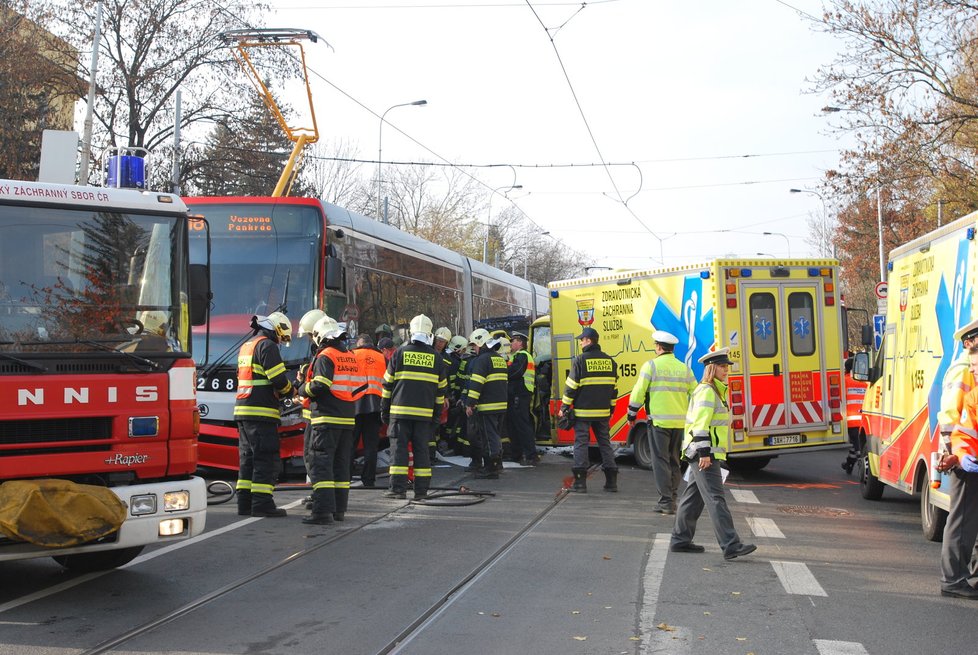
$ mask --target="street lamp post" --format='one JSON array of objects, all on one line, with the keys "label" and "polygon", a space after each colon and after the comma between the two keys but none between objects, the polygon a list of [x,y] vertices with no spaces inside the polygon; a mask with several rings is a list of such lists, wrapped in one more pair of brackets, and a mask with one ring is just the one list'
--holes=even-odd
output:
[{"label": "street lamp post", "polygon": [[766,231],[761,234],[768,236],[780,236],[785,238],[787,246],[787,254],[788,258],[791,258],[790,247],[790,241],[786,234],[775,232],[768,232]]},{"label": "street lamp post", "polygon": [[381,210],[382,202],[382,130],[386,115],[391,110],[398,107],[411,106],[423,106],[427,104],[427,100],[419,100],[411,102],[396,104],[385,110],[381,116],[380,121],[378,141],[377,184],[378,195],[377,202],[377,218],[387,224],[386,213],[382,216]]},{"label": "street lamp post", "polygon": [[824,196],[815,191],[808,189],[790,188],[789,192],[794,194],[801,193],[807,193],[815,196],[820,200],[823,211],[823,219],[820,223],[820,229],[822,241],[819,245],[820,249],[820,254],[824,254],[825,250],[823,247],[827,245],[832,245],[832,256],[835,257],[835,246],[831,242],[831,237],[824,234],[826,224],[829,220],[829,216],[826,202]]},{"label": "street lamp post", "polygon": [[489,234],[491,227],[491,203],[493,195],[502,189],[511,190],[523,189],[522,185],[505,185],[500,187],[493,189],[489,197],[487,223],[484,240],[483,259],[483,263],[488,263],[488,252]]}]

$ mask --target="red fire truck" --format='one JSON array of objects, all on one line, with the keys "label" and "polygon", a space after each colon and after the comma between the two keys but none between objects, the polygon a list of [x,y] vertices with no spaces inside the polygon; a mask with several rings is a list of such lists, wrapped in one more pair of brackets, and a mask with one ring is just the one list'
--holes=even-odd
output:
[{"label": "red fire truck", "polygon": [[[206,321],[208,287],[206,265],[189,267],[187,209],[177,196],[129,189],[84,187],[0,180],[0,561],[50,556],[73,571],[116,567],[131,561],[146,545],[174,542],[199,534],[205,526],[206,492],[204,480],[196,476],[199,421],[195,395],[195,366],[190,354],[191,325]],[[112,505],[117,520],[111,529],[93,529],[88,511],[74,513],[59,501],[69,496],[87,507]]]}]

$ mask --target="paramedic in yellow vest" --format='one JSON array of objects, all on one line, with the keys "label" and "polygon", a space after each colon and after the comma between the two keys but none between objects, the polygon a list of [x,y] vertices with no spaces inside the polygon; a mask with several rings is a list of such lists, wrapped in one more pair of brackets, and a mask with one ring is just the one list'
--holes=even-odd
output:
[{"label": "paramedic in yellow vest", "polygon": [[975,385],[975,379],[969,367],[968,351],[973,346],[978,344],[978,319],[956,330],[953,336],[954,341],[961,340],[963,348],[961,356],[952,363],[943,378],[942,389],[938,419],[941,442],[942,459],[939,469],[944,472],[951,468],[945,460],[950,448],[950,436],[955,426],[960,420],[964,397]]},{"label": "paramedic in yellow vest", "polygon": [[566,378],[560,413],[567,414],[572,408],[575,416],[574,430],[575,436],[572,471],[574,478],[571,492],[585,493],[589,460],[589,443],[593,432],[602,460],[605,482],[604,491],[618,492],[617,481],[618,470],[610,440],[610,418],[616,402],[617,364],[610,356],[602,352],[598,343],[599,335],[593,328],[584,327],[581,334],[577,336],[582,352],[572,359],[570,370]]},{"label": "paramedic in yellow vest", "polygon": [[384,378],[381,412],[382,421],[387,424],[394,456],[390,469],[390,488],[384,495],[389,498],[406,499],[410,445],[414,458],[414,499],[426,499],[430,485],[432,472],[429,458],[428,443],[437,426],[443,406],[447,383],[442,356],[433,349],[432,321],[422,313],[411,320],[409,328],[411,334],[409,342],[398,348],[389,362]]},{"label": "paramedic in yellow vest", "polygon": [[277,344],[289,345],[292,333],[290,320],[282,312],[274,312],[268,316],[253,316],[251,320],[253,335],[239,350],[237,370],[238,388],[233,415],[239,430],[239,471],[236,486],[238,514],[259,517],[284,517],[288,512],[275,506],[273,495],[274,486],[280,467],[280,444],[278,430],[280,423],[280,397],[292,395],[293,391]]},{"label": "paramedic in yellow vest", "polygon": [[528,336],[520,332],[513,332],[511,336],[511,356],[508,371],[508,403],[507,414],[508,432],[513,442],[514,456],[522,466],[533,466],[539,462],[533,425],[530,416],[530,405],[535,386],[536,371],[533,356],[526,350]]},{"label": "paramedic in yellow vest", "polygon": [[713,524],[715,535],[726,559],[730,560],[756,551],[756,545],[743,543],[734,527],[733,520],[725,499],[720,462],[725,462],[726,454],[720,444],[726,443],[729,424],[729,414],[727,400],[727,379],[732,362],[729,358],[729,348],[721,348],[698,359],[705,366],[702,381],[694,390],[687,414],[682,455],[689,460],[688,482],[679,500],[670,548],[671,552],[701,553],[705,551],[704,547],[693,542],[697,522],[704,508],[708,511]]},{"label": "paramedic in yellow vest", "polygon": [[655,343],[656,357],[643,365],[630,395],[627,419],[630,425],[634,425],[638,411],[644,404],[648,418],[648,429],[653,457],[652,468],[659,499],[654,511],[664,514],[675,514],[677,497],[681,475],[681,448],[690,396],[697,385],[694,374],[687,365],[676,358],[673,351],[679,339],[669,332],[657,330],[651,335]]},{"label": "paramedic in yellow vest", "polygon": [[309,448],[309,474],[313,490],[309,516],[303,519],[304,524],[325,525],[344,520],[348,505],[355,418],[355,398],[364,388],[356,357],[346,349],[345,339],[349,336],[332,317],[326,316],[317,322],[313,330],[314,338],[321,348],[313,361],[311,379],[299,389],[299,394],[310,400],[312,432]]}]

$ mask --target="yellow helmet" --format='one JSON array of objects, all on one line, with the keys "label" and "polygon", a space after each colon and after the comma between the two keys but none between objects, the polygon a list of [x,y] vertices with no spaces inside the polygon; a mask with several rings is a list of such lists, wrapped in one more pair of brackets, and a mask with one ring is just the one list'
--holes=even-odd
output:
[{"label": "yellow helmet", "polygon": [[280,342],[288,347],[291,343],[292,329],[291,322],[285,314],[281,312],[274,312],[267,317],[271,324]]},{"label": "yellow helmet", "polygon": [[299,322],[298,336],[302,337],[308,334],[311,335],[316,324],[319,320],[326,316],[325,312],[319,309],[312,309],[303,315]]},{"label": "yellow helmet", "polygon": [[434,339],[440,339],[448,343],[452,338],[452,333],[448,327],[439,327],[434,334]]},{"label": "yellow helmet", "polygon": [[469,337],[469,342],[474,343],[480,347],[484,346],[491,336],[488,331],[482,328],[479,328],[474,330]]}]

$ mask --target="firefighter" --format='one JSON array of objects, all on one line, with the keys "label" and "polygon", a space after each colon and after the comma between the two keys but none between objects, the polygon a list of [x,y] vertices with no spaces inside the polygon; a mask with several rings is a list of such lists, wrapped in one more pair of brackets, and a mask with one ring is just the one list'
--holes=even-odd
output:
[{"label": "firefighter", "polygon": [[467,352],[468,340],[461,336],[454,336],[449,342],[448,350],[452,365],[450,369],[450,378],[448,390],[448,401],[449,407],[447,428],[449,447],[455,455],[469,456],[466,426],[467,422],[462,397],[468,378],[466,368],[469,357]]},{"label": "firefighter", "polygon": [[503,468],[502,455],[501,426],[507,410],[507,364],[498,351],[501,344],[498,338],[490,338],[487,331],[481,328],[474,331],[470,337],[470,342],[480,350],[467,368],[469,375],[464,401],[466,414],[471,420],[469,427],[469,438],[472,449],[473,460],[470,466],[478,466],[477,477],[497,480]]},{"label": "firefighter", "polygon": [[847,474],[851,474],[855,464],[858,460],[862,450],[859,438],[859,433],[861,422],[861,411],[868,383],[864,381],[853,380],[852,375],[853,356],[849,356],[844,363],[844,380],[845,388],[847,433],[850,447],[845,460],[841,466]]},{"label": "firefighter", "polygon": [[679,339],[668,331],[656,330],[652,335],[655,346],[656,357],[643,364],[630,396],[627,418],[629,425],[634,425],[638,411],[644,404],[648,418],[647,429],[649,433],[653,457],[652,468],[659,499],[654,511],[664,514],[675,514],[677,497],[681,476],[681,445],[690,396],[697,385],[694,374],[686,364],[676,358],[673,351]]},{"label": "firefighter", "polygon": [[735,529],[724,495],[721,464],[726,458],[726,453],[718,444],[726,442],[729,425],[729,414],[727,400],[727,379],[732,361],[729,357],[729,348],[720,348],[701,357],[698,361],[705,366],[702,381],[694,390],[687,413],[683,456],[689,460],[689,480],[679,500],[675,523],[672,532],[670,550],[674,552],[701,553],[705,548],[693,542],[697,521],[706,506],[717,538],[727,561],[756,551],[756,545],[743,543]]},{"label": "firefighter", "polygon": [[254,334],[240,349],[238,357],[238,388],[233,415],[239,430],[239,470],[236,488],[239,515],[249,515],[257,517],[285,517],[286,510],[276,507],[273,498],[274,485],[280,466],[280,447],[278,429],[280,422],[279,398],[291,395],[293,391],[277,344],[289,345],[292,333],[290,320],[282,312],[274,312],[268,316],[252,316],[250,326]]},{"label": "firefighter", "polygon": [[586,483],[589,461],[589,449],[590,437],[593,432],[602,458],[602,466],[605,476],[604,491],[616,492],[618,470],[610,440],[609,420],[616,401],[617,363],[600,349],[598,331],[586,326],[578,338],[582,352],[573,358],[567,378],[559,412],[567,417],[573,409],[575,438],[572,469],[574,480],[571,491],[586,493]]},{"label": "firefighter", "polygon": [[356,401],[356,418],[353,439],[354,446],[359,439],[363,439],[364,463],[360,478],[364,487],[374,487],[376,482],[377,456],[381,421],[380,417],[381,399],[383,388],[383,381],[387,363],[381,351],[374,347],[372,338],[367,334],[362,334],[357,337],[356,348],[352,351],[357,360],[361,375],[364,376],[367,387],[364,392]]},{"label": "firefighter", "polygon": [[[941,551],[941,595],[978,599],[978,591],[972,584],[976,574],[973,556],[978,538],[978,514],[974,511],[978,503],[978,420],[978,388],[974,388],[964,396],[960,418],[950,436],[951,453],[945,456],[944,464],[950,475],[950,505],[945,526]],[[972,345],[967,352],[970,372],[972,376],[978,375],[978,346]]]},{"label": "firefighter", "polygon": [[312,432],[309,448],[309,473],[313,489],[310,515],[302,520],[304,524],[325,525],[332,524],[334,520],[343,521],[348,505],[355,408],[354,398],[364,387],[360,374],[356,357],[346,349],[345,340],[348,335],[331,317],[325,316],[316,323],[313,332],[320,349],[312,363],[311,379],[299,388],[299,395],[310,399]]},{"label": "firefighter", "polygon": [[[446,349],[448,344],[452,337],[449,327],[440,327],[434,332],[433,345],[436,352],[441,356],[446,376],[446,396],[454,380],[455,372],[453,368],[453,362]],[[439,420],[429,445],[429,459],[433,464],[436,460],[437,450],[439,439],[445,443],[447,419],[447,408],[439,413]]]},{"label": "firefighter", "polygon": [[535,389],[536,374],[534,359],[526,349],[528,336],[520,332],[513,332],[511,336],[511,359],[508,370],[508,404],[507,419],[509,436],[515,441],[514,449],[520,451],[513,456],[524,466],[533,466],[539,462],[533,425],[530,416],[530,408],[532,395]]},{"label": "firefighter", "polygon": [[[298,389],[311,379],[312,363],[319,349],[319,345],[316,341],[313,332],[314,327],[319,320],[326,316],[325,312],[319,309],[308,310],[300,319],[297,336],[301,338],[308,335],[311,342],[311,356],[310,361],[299,368],[296,381],[296,388]],[[305,422],[303,448],[303,462],[307,473],[306,480],[311,484],[309,473],[310,468],[309,453],[309,447],[312,438],[311,434],[312,430],[310,404],[309,398],[303,397],[301,415]],[[310,495],[305,501],[308,506],[312,499]]]},{"label": "firefighter", "polygon": [[432,348],[432,321],[421,313],[410,321],[411,341],[397,350],[388,365],[384,378],[381,412],[382,420],[389,425],[388,433],[391,437],[394,460],[390,468],[390,488],[384,495],[389,498],[406,499],[409,447],[414,451],[414,499],[424,499],[427,495],[431,479],[430,461],[428,455],[428,444],[440,418],[447,384],[442,356]]}]

